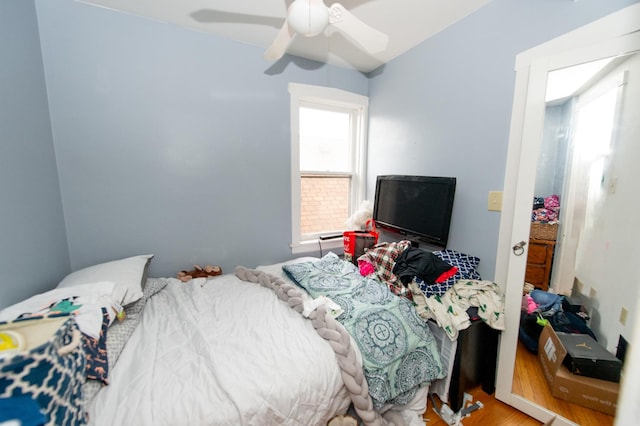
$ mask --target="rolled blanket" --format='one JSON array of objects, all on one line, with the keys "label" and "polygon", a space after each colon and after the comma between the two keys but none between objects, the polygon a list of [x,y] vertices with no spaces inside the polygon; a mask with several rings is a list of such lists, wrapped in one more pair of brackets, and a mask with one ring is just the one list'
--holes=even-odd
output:
[{"label": "rolled blanket", "polygon": [[[319,335],[329,342],[335,353],[344,383],[350,394],[355,410],[365,425],[378,426],[391,426],[398,423],[398,416],[394,413],[389,412],[384,415],[389,416],[388,420],[381,416],[373,407],[373,402],[368,391],[368,385],[363,373],[362,369],[357,360],[357,353],[351,342],[351,337],[345,328],[329,314],[325,311],[325,306],[320,305],[308,316]],[[304,293],[300,288],[280,278],[258,270],[251,270],[239,265],[235,270],[235,274],[240,280],[256,283],[273,290],[281,300],[285,301],[288,305],[302,315],[304,308]]]}]

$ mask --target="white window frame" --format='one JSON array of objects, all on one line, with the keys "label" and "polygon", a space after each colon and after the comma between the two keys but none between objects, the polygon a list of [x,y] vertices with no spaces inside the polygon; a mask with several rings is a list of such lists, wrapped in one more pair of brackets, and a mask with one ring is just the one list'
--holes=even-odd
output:
[{"label": "white window frame", "polygon": [[[292,227],[291,248],[293,254],[313,252],[319,249],[317,238],[302,240],[300,217],[301,211],[300,160],[299,110],[300,106],[318,105],[326,109],[335,108],[348,109],[354,112],[352,127],[354,142],[352,157],[352,168],[353,172],[350,199],[350,215],[358,207],[364,199],[366,187],[366,148],[369,98],[365,96],[334,88],[293,83],[289,83],[291,118],[291,208]],[[341,247],[343,243],[341,239],[323,241],[322,249],[329,249]]]}]

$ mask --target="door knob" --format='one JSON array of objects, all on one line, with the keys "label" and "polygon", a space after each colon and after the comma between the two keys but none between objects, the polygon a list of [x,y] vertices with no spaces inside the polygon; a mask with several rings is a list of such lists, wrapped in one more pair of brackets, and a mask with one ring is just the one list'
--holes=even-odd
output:
[{"label": "door knob", "polygon": [[517,256],[521,256],[524,252],[524,247],[527,243],[525,241],[521,241],[514,245],[512,249],[514,254]]}]

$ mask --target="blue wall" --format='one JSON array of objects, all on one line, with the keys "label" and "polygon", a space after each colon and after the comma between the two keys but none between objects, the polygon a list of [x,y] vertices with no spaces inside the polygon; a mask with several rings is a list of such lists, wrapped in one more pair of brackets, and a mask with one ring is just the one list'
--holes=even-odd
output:
[{"label": "blue wall", "polygon": [[35,9],[32,1],[16,0],[2,0],[0,4],[0,48],[1,56],[0,77],[0,308],[7,306],[31,295],[48,289],[70,270],[69,258],[52,139]]},{"label": "blue wall", "polygon": [[458,177],[449,247],[481,257],[479,270],[484,279],[493,279],[500,217],[498,212],[487,211],[488,191],[503,189],[515,76],[515,57],[519,53],[635,2],[628,0],[582,0],[577,2],[550,0],[494,0],[486,6],[372,73],[369,89],[370,103],[368,178],[368,193],[372,193],[376,175],[394,173],[451,176]]},{"label": "blue wall", "polygon": [[172,276],[195,263],[219,264],[228,273],[238,264],[253,266],[291,258],[289,82],[337,86],[366,96],[369,80],[359,72],[327,67],[308,61],[296,61],[279,70],[263,59],[261,48],[69,0],[36,0],[44,62],[72,270],[101,261],[142,253],[156,253],[150,272],[154,276]]},{"label": "blue wall", "polygon": [[260,48],[68,0],[4,0],[0,5],[2,68],[0,107],[0,181],[2,238],[0,244],[0,306],[53,286],[67,271],[98,262],[140,253],[156,253],[150,275],[170,276],[193,263],[219,263],[228,273],[237,263],[251,266],[290,258],[289,82],[330,85],[370,96],[369,196],[377,173],[406,173],[457,176],[459,180],[450,247],[481,256],[481,274],[492,278],[500,214],[487,211],[487,191],[502,189],[514,83],[515,54],[629,4],[634,1],[497,0],[388,64],[367,78],[358,73],[296,59],[280,69],[263,60]]}]

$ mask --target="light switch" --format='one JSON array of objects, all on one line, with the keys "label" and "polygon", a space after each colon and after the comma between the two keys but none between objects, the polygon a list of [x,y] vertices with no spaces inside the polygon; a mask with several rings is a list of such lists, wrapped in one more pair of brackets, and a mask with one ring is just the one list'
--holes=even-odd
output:
[{"label": "light switch", "polygon": [[490,191],[488,197],[488,210],[491,211],[500,211],[502,210],[502,206],[503,192],[501,191]]},{"label": "light switch", "polygon": [[619,321],[622,325],[626,325],[626,322],[628,314],[628,310],[627,308],[623,306],[621,309],[619,320]]}]

